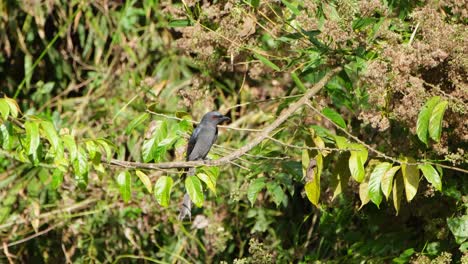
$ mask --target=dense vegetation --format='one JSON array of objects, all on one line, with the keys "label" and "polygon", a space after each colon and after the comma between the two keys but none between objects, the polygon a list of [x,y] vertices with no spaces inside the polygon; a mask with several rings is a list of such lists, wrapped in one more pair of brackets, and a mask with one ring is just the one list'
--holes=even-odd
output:
[{"label": "dense vegetation", "polygon": [[[317,262],[356,263],[468,263],[468,186],[467,169],[468,37],[466,0],[417,1],[395,0],[273,1],[246,0],[242,1],[69,1],[49,0],[45,1],[0,1],[0,213],[1,263],[88,263],[92,262],[157,263],[310,263]],[[196,175],[181,181],[188,136],[203,114],[214,109],[229,116],[233,122],[221,128],[219,137],[206,162],[197,163]],[[196,205],[191,221],[177,221],[178,208],[186,189]]]}]

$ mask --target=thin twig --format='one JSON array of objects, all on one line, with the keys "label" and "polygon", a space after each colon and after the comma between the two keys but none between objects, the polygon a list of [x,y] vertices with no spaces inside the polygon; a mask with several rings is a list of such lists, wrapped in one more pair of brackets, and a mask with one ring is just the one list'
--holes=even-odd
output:
[{"label": "thin twig", "polygon": [[251,104],[265,103],[268,102],[282,100],[291,98],[295,98],[303,96],[305,94],[295,94],[297,95],[292,95],[288,96],[278,97],[261,100],[254,101],[248,102],[243,103],[232,106],[226,109],[226,110],[230,110],[236,108],[244,106]]},{"label": "thin twig", "polygon": [[28,241],[35,238],[40,236],[49,232],[57,227],[62,224],[62,222],[56,223],[58,224],[53,225],[46,229],[37,233],[27,237],[10,243],[5,246],[10,247],[11,247]]},{"label": "thin twig", "polygon": [[31,221],[38,219],[42,219],[51,217],[63,213],[70,213],[70,212],[78,210],[88,206],[88,205],[97,201],[97,199],[88,199],[81,202],[72,205],[67,208],[63,209],[58,209],[47,213],[41,214],[39,216],[32,218],[28,220],[24,219],[16,219],[13,221],[0,225],[0,230],[11,227],[11,226],[20,224],[24,224]]},{"label": "thin twig", "polygon": [[[192,120],[190,120],[181,118],[174,116],[164,114],[160,113],[157,113],[147,109],[146,112],[151,114],[169,119],[181,121],[185,120],[193,124],[197,124],[200,123]],[[256,132],[260,132],[263,130],[257,129],[241,128],[228,126],[220,125],[217,127],[224,128],[231,130],[245,131]]]},{"label": "thin twig", "polygon": [[416,26],[411,35],[410,39],[408,43],[408,46],[411,46],[412,43],[415,37],[415,36],[420,24],[420,22],[418,22]]},{"label": "thin twig", "polygon": [[[272,137],[268,137],[269,141],[270,140],[286,147],[301,149],[315,150],[322,151],[336,151],[340,152],[351,151],[354,149],[348,149],[330,148],[311,147],[305,146],[301,146],[290,144],[284,142],[279,140]],[[358,151],[360,150],[355,150]]]},{"label": "thin twig", "polygon": [[[287,156],[277,157],[272,157],[260,155],[255,155],[246,153],[244,156],[253,158],[258,159],[278,160],[285,160],[291,158]],[[219,144],[214,144],[214,146],[219,148],[222,149],[227,149],[223,151],[226,152],[235,151],[236,149],[224,146],[218,145]],[[247,159],[246,161],[248,161]]]}]

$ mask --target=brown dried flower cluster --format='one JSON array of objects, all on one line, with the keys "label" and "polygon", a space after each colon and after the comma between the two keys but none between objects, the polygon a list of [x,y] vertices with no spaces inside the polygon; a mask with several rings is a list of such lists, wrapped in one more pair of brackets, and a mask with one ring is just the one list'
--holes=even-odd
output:
[{"label": "brown dried flower cluster", "polygon": [[[445,14],[435,6],[426,6],[416,9],[411,15],[414,27],[414,38],[411,43],[407,40],[401,41],[390,40],[383,42],[380,58],[368,65],[368,70],[365,76],[365,81],[368,86],[369,102],[378,109],[389,112],[392,119],[405,124],[415,133],[416,122],[418,114],[423,104],[432,96],[437,95],[447,100],[455,98],[459,105],[466,105],[468,99],[467,68],[466,58],[468,43],[468,37],[466,25],[447,23]],[[446,114],[447,118],[443,125],[453,127],[452,140],[457,139],[463,140],[467,138],[466,111],[461,110],[456,104],[449,104],[455,109],[449,109]],[[366,113],[361,113],[360,118],[369,121],[373,127],[380,127],[380,113],[371,110]],[[447,135],[435,148],[440,154],[447,153]],[[386,28],[382,33],[383,39],[390,34]]]}]

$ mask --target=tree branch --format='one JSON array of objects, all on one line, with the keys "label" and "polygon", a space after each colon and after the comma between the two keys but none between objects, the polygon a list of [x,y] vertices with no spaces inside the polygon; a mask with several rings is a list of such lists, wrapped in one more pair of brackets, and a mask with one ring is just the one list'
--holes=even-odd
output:
[{"label": "tree branch", "polygon": [[311,88],[296,102],[292,104],[280,114],[280,115],[276,120],[259,132],[258,136],[254,138],[251,142],[245,145],[232,153],[217,160],[184,161],[177,162],[147,163],[123,161],[114,159],[105,162],[109,164],[128,168],[141,169],[147,169],[154,170],[158,169],[181,168],[187,168],[199,166],[217,166],[227,164],[247,153],[264,140],[269,138],[270,133],[284,122],[295,112],[302,106],[306,104],[311,97],[318,93],[335,74],[342,70],[340,66],[329,71],[322,79]]}]

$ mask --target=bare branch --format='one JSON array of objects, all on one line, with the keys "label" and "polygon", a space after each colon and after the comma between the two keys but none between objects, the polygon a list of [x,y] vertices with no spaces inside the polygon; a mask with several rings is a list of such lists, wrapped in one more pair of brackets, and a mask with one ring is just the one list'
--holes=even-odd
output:
[{"label": "bare branch", "polygon": [[117,160],[113,159],[109,161],[105,161],[109,164],[128,168],[151,169],[187,168],[201,166],[218,166],[228,164],[232,161],[244,155],[264,140],[269,138],[269,134],[283,123],[295,112],[301,107],[307,103],[310,98],[319,92],[332,77],[341,70],[341,67],[337,67],[329,72],[317,83],[312,87],[297,101],[284,110],[277,119],[267,126],[253,139],[247,144],[232,153],[217,160],[186,161],[174,162],[150,163],[133,162]]}]

